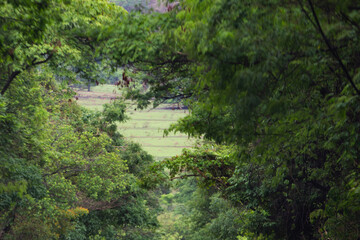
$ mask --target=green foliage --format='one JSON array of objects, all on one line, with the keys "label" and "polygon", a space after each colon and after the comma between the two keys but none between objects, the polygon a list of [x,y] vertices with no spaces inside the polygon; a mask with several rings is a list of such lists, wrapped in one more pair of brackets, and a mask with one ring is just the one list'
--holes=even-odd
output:
[{"label": "green foliage", "polygon": [[215,188],[211,187],[206,189],[198,186],[197,181],[189,178],[180,182],[177,181],[174,186],[177,191],[175,195],[171,193],[163,196],[166,198],[171,198],[172,200],[168,205],[173,207],[173,213],[177,216],[176,221],[171,228],[164,229],[163,237],[160,239],[179,239],[183,238],[190,239],[236,239],[242,224],[239,217],[240,212],[228,201],[222,198]]},{"label": "green foliage", "polygon": [[[16,239],[28,236],[31,228],[37,228],[39,232],[34,233],[33,238],[66,238],[72,236],[82,239],[97,235],[100,230],[106,239],[116,238],[120,235],[128,236],[135,229],[140,228],[138,234],[152,236],[157,223],[155,216],[158,208],[152,190],[157,185],[147,186],[148,192],[143,189],[142,178],[147,175],[147,169],[154,160],[136,144],[126,142],[116,130],[116,122],[125,118],[123,103],[117,102],[105,106],[103,113],[91,113],[68,101],[61,91],[43,88],[41,73],[37,77],[34,72],[33,78],[38,80],[29,81],[33,88],[25,88],[21,81],[16,81],[9,91],[12,97],[3,97],[2,124],[5,138],[1,153],[2,164],[0,169],[1,179],[0,185],[1,227],[4,238]],[[11,98],[20,99],[28,96],[31,100],[17,102]],[[89,220],[96,221],[98,225],[87,224]],[[47,96],[46,101],[40,94]],[[37,223],[43,227],[38,228]],[[14,111],[22,108],[22,111]]]},{"label": "green foliage", "polygon": [[[137,145],[125,141],[116,129],[117,122],[126,120],[124,102],[116,101],[105,106],[103,112],[89,112],[79,107],[72,99],[75,93],[65,85],[77,77],[95,81],[99,80],[96,71],[100,71],[100,63],[105,64],[108,60],[96,50],[101,46],[99,32],[101,28],[118,18],[125,16],[125,10],[103,1],[74,1],[65,2],[59,1],[16,1],[1,2],[0,7],[1,40],[0,83],[1,90],[0,101],[0,239],[119,239],[119,236],[142,235],[153,238],[157,222],[155,217],[158,207],[153,190],[158,183],[143,188],[142,178],[147,173],[146,169],[154,160]],[[34,25],[20,25],[25,21]],[[86,223],[96,220],[96,225]]]},{"label": "green foliage", "polygon": [[[28,238],[31,228],[37,228],[33,238],[119,239],[155,239],[154,229],[157,224],[155,217],[158,207],[151,190],[164,180],[163,168],[168,167],[172,179],[196,176],[200,186],[191,197],[189,205],[195,207],[184,219],[185,230],[172,236],[186,236],[192,239],[330,239],[359,239],[359,233],[359,132],[359,51],[359,5],[353,1],[326,0],[322,1],[301,0],[293,2],[254,0],[183,0],[168,13],[132,14],[105,1],[66,1],[1,1],[0,6],[0,134],[0,155],[2,162],[0,169],[0,238]],[[126,67],[123,78],[128,80],[127,98],[138,100],[138,108],[171,100],[175,102],[183,101],[192,113],[165,132],[178,131],[207,140],[209,144],[157,164],[135,144],[127,143],[116,130],[116,121],[126,120],[124,103],[117,101],[105,106],[102,113],[86,112],[72,102],[73,92],[66,88],[66,83],[78,81],[98,82],[118,66]],[[54,77],[61,85],[55,84]]]},{"label": "green foliage", "polygon": [[203,184],[208,187],[214,186],[220,189],[226,187],[228,183],[228,178],[232,176],[234,170],[231,156],[233,148],[224,146],[212,145],[205,145],[200,148],[193,151],[189,150],[183,150],[183,154],[169,159],[166,159],[160,163],[165,166],[169,169],[169,173],[171,178],[184,178],[190,176],[195,176],[200,177],[204,181]]},{"label": "green foliage", "polygon": [[140,106],[148,104],[147,100],[155,97],[155,104],[169,98],[186,99],[185,103],[192,113],[171,127],[168,131],[179,131],[189,135],[215,141],[229,149],[228,160],[220,158],[203,150],[185,153],[161,163],[169,168],[172,179],[189,175],[196,175],[204,186],[216,186],[222,194],[241,210],[245,220],[239,230],[240,234],[249,238],[282,239],[358,239],[359,223],[358,181],[359,177],[357,157],[359,153],[358,143],[359,113],[359,91],[358,74],[360,66],[358,59],[360,38],[358,33],[359,11],[351,1],[300,1],[294,2],[272,1],[229,1],[185,0],[180,3],[180,7],[160,17],[157,23],[164,23],[163,17],[168,19],[150,38],[156,45],[143,60],[133,66],[134,71],[144,70],[146,77],[139,73],[139,78],[148,80],[151,88],[146,91],[130,91],[129,96],[138,99]]}]

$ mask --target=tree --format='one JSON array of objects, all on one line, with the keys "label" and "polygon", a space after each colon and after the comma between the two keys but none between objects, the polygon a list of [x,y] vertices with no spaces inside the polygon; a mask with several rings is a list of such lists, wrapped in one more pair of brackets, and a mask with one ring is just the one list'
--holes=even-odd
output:
[{"label": "tree", "polygon": [[30,1],[18,2],[5,2],[1,8],[3,12],[2,23],[2,29],[7,31],[1,32],[2,46],[1,52],[2,56],[1,68],[3,69],[0,84],[2,96],[16,77],[25,71],[33,69],[37,66],[49,62],[56,74],[58,79],[67,82],[76,82],[77,78],[84,79],[91,82],[102,82],[99,72],[111,68],[106,64],[107,58],[99,55],[98,52],[102,45],[97,39],[102,25],[109,25],[111,22],[124,16],[126,12],[123,8],[110,4],[106,1],[98,1],[94,2],[73,0],[68,2],[58,1],[50,1],[34,2]]},{"label": "tree", "polygon": [[17,76],[24,71],[32,68],[37,65],[47,62],[52,57],[53,53],[57,46],[57,43],[49,44],[42,49],[36,49],[36,45],[42,42],[44,38],[45,32],[51,23],[60,19],[60,13],[58,8],[54,7],[57,4],[62,4],[62,1],[13,1],[3,1],[0,6],[1,15],[0,22],[1,27],[0,38],[1,47],[0,51],[1,57],[0,66],[3,70],[0,76],[1,81],[0,84],[2,96],[5,93],[10,85]]},{"label": "tree", "polygon": [[[0,11],[4,13],[1,18],[2,29],[8,28],[8,35],[1,31],[1,52],[3,56],[0,67],[2,92],[0,98],[0,159],[0,239],[61,239],[72,236],[82,239],[130,234],[134,228],[141,234],[152,236],[157,223],[153,213],[157,211],[156,201],[151,192],[159,183],[142,184],[146,169],[138,170],[138,164],[146,168],[154,160],[142,151],[139,146],[126,142],[116,130],[116,121],[125,121],[125,103],[115,102],[105,106],[103,113],[91,113],[80,108],[73,100],[74,92],[64,84],[81,72],[76,69],[90,59],[89,66],[99,60],[94,46],[98,47],[102,44],[97,39],[101,24],[108,24],[113,17],[124,17],[125,11],[121,8],[116,8],[104,1],[74,1],[66,3],[51,1],[19,1],[1,3]],[[110,225],[107,219],[120,217],[125,211],[127,218]],[[34,25],[22,25],[18,23],[22,16],[33,20]],[[100,221],[96,227],[84,224],[96,219]],[[8,51],[13,45],[17,47],[14,53]],[[43,11],[45,19],[37,15]],[[93,69],[86,69],[89,74]],[[10,15],[15,19],[7,19]],[[61,12],[62,20],[58,17]]]},{"label": "tree", "polygon": [[[144,94],[134,93],[141,103],[149,96],[160,99],[177,90],[187,97],[191,114],[169,130],[185,132],[192,136],[201,136],[221,144],[236,145],[232,167],[234,171],[230,178],[225,175],[228,185],[221,191],[237,205],[251,211],[243,235],[251,233],[257,236],[264,236],[268,239],[305,239],[328,238],[357,239],[359,226],[357,193],[359,178],[357,158],[360,148],[355,144],[360,138],[356,130],[358,126],[358,77],[359,65],[356,57],[359,51],[359,13],[357,4],[350,1],[298,1],[294,2],[272,1],[206,1],[191,0],[181,2],[181,7],[168,14],[170,24],[153,34],[155,40],[158,35],[164,36],[158,45],[166,51],[151,53],[142,63],[155,62],[146,69],[159,78],[154,77],[149,91]],[[187,159],[187,165],[175,168],[177,158],[164,164],[179,174],[186,168],[193,175],[199,174],[192,164],[198,167],[210,164],[210,168],[205,171],[210,174],[217,169],[209,163],[206,152],[201,154],[202,160],[193,162],[193,155],[185,152],[180,159]],[[163,57],[161,62],[172,63],[174,59],[185,58],[179,69],[166,66],[161,71],[174,70],[174,74],[168,78],[159,74],[157,66],[159,56]],[[203,178],[211,180],[205,173]],[[184,82],[188,88],[181,87]]]}]

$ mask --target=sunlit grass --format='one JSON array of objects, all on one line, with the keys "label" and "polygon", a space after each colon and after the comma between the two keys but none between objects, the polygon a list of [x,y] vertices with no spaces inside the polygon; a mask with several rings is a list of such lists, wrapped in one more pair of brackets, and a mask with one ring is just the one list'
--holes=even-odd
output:
[{"label": "sunlit grass", "polygon": [[109,84],[104,84],[100,85],[91,87],[91,92],[95,92],[110,93],[114,93],[115,90],[115,93],[119,93],[119,95],[121,91],[119,90],[118,86]]},{"label": "sunlit grass", "polygon": [[125,123],[119,124],[119,127],[126,129],[132,128],[136,129],[141,128],[150,128],[155,130],[159,129],[163,129],[168,128],[173,122],[174,124],[174,120],[166,121],[159,121],[158,119],[150,120],[152,119],[146,120],[140,119],[142,120],[134,119],[130,119]]},{"label": "sunlit grass", "polygon": [[[155,109],[150,108],[145,110],[135,110],[136,106],[131,102],[127,102],[128,108],[127,114],[129,118],[125,123],[118,123],[118,131],[126,138],[142,145],[144,150],[155,157],[157,160],[181,154],[183,148],[187,148],[192,147],[195,141],[182,134],[170,134],[169,137],[163,137],[165,128],[166,130],[171,124],[176,122],[179,118],[184,117],[188,114],[188,110],[178,109],[171,110],[175,105],[168,104],[164,104]],[[83,91],[78,91],[78,103],[88,109],[101,111],[103,104],[108,103],[114,98],[122,96],[117,87],[113,85],[100,85],[91,88],[91,92]]]}]

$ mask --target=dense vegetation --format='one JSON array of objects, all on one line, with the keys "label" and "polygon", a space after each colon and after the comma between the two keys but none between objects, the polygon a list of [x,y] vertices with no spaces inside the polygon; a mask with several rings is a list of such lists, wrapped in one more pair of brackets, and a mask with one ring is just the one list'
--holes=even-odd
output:
[{"label": "dense vegetation", "polygon": [[116,122],[126,120],[125,104],[119,100],[104,106],[103,112],[91,112],[80,107],[73,100],[74,92],[66,86],[77,78],[89,81],[97,81],[98,72],[106,60],[95,54],[96,48],[101,46],[101,42],[92,43],[88,31],[96,30],[102,24],[107,24],[116,17],[124,16],[124,10],[108,4],[104,1],[72,1],[67,3],[51,1],[33,2],[6,1],[1,4],[1,58],[0,135],[0,239],[152,239],[155,235],[155,229],[158,224],[156,217],[159,207],[154,193],[156,183],[145,179],[154,177],[147,174],[146,169],[153,161],[152,157],[143,151],[139,145],[125,141],[117,130]]},{"label": "dense vegetation", "polygon": [[184,99],[192,113],[169,130],[183,132],[212,141],[209,146],[163,162],[162,165],[170,169],[171,177],[196,176],[202,186],[214,188],[236,208],[241,225],[238,229],[238,234],[247,238],[280,239],[358,239],[359,235],[359,128],[359,47],[359,5],[351,1],[247,1],[204,1],[190,0],[181,2],[178,9],[172,11],[161,30],[151,36],[151,43],[158,43],[158,47],[151,47],[149,60],[133,66],[135,71],[142,69],[152,73],[144,76],[153,86],[145,95],[132,90],[129,95],[138,100],[140,106],[153,97],[159,102],[167,98]]},{"label": "dense vegetation", "polygon": [[[359,180],[360,132],[360,5],[356,1],[324,0],[319,1],[307,0],[288,1],[270,0],[184,0],[170,6],[167,13],[129,13],[105,1],[71,0],[11,1],[0,2],[0,89],[0,155],[1,159],[0,174],[0,239],[160,239],[207,239],[360,239],[360,184]],[[103,113],[93,113],[80,108],[71,100],[72,94],[66,84],[82,80],[95,82],[118,67],[126,69],[118,83],[127,89],[127,97],[137,101],[139,108],[169,100],[182,101],[190,110],[190,115],[180,120],[165,132],[180,132],[202,139],[204,143],[193,150],[155,164],[138,146],[124,141],[116,129],[115,121],[124,121],[124,102],[117,101],[105,107]],[[166,233],[156,232],[158,207],[154,192],[166,175],[161,172],[166,168],[170,179],[180,182],[179,193],[163,195],[162,200],[183,206],[181,221]]]}]

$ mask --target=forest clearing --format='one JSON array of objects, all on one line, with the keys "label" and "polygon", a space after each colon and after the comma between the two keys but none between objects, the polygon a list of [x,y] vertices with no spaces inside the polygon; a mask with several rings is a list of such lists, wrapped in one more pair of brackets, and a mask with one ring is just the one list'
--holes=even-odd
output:
[{"label": "forest clearing", "polygon": [[[128,100],[126,112],[129,118],[126,122],[118,124],[118,129],[127,139],[141,144],[142,148],[158,160],[164,159],[166,157],[170,157],[181,154],[182,149],[194,147],[195,139],[191,139],[185,134],[179,133],[165,136],[163,131],[169,127],[179,119],[189,114],[188,110],[179,108],[177,104],[162,104],[154,109],[150,107],[149,109],[141,110],[136,110],[136,105]],[[117,86],[111,85],[94,86],[90,92],[84,91],[77,91],[76,97],[79,104],[93,110],[101,110],[104,103],[108,103],[116,98],[121,96],[120,91]]]}]

